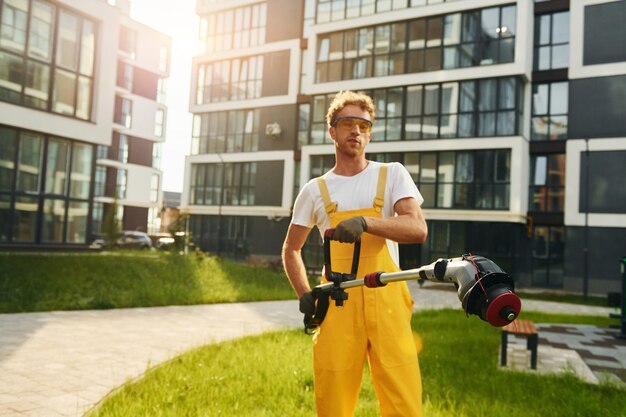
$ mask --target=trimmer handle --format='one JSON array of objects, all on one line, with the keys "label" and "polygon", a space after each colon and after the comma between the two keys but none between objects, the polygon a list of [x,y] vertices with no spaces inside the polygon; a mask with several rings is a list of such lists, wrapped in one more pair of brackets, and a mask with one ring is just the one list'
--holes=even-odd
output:
[{"label": "trimmer handle", "polygon": [[360,236],[354,243],[354,249],[352,261],[351,274],[341,274],[333,272],[331,264],[330,242],[334,240],[335,228],[328,228],[324,233],[324,254],[325,276],[328,282],[335,282],[340,274],[341,280],[344,281],[350,279],[356,279],[356,275],[358,270],[361,245],[361,241]]}]

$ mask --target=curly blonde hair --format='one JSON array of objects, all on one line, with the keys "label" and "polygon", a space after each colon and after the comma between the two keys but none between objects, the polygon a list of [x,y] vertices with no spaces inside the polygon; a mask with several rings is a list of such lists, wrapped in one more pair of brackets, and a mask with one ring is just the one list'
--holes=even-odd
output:
[{"label": "curly blonde hair", "polygon": [[355,92],[348,90],[342,90],[337,93],[330,105],[326,117],[326,122],[330,128],[337,115],[346,105],[354,105],[359,106],[362,110],[367,111],[370,115],[372,123],[375,117],[375,107],[371,98],[364,94]]}]

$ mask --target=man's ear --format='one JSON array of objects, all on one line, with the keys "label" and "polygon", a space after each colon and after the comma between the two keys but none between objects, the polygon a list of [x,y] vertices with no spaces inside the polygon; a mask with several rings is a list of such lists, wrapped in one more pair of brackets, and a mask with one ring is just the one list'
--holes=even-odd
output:
[{"label": "man's ear", "polygon": [[330,127],[329,129],[329,133],[332,140],[335,141],[336,137],[336,131],[334,127]]}]

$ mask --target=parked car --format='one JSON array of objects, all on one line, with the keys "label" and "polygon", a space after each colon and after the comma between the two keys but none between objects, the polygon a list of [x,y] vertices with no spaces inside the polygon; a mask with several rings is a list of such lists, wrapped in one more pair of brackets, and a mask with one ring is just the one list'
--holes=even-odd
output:
[{"label": "parked car", "polygon": [[175,242],[174,238],[170,236],[163,236],[158,238],[155,245],[157,249],[166,250],[168,250],[172,248]]},{"label": "parked car", "polygon": [[[145,232],[135,231],[122,231],[117,237],[114,244],[112,245],[114,248],[133,249],[152,249],[152,242],[149,236]],[[106,240],[107,239],[99,238],[94,240],[90,246],[91,248],[102,249],[109,249],[110,247]]]}]

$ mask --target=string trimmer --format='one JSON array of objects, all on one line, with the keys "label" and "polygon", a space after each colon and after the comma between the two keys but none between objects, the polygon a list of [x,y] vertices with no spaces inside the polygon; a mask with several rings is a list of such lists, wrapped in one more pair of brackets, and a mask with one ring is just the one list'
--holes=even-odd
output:
[{"label": "string trimmer", "polygon": [[354,243],[352,270],[350,274],[333,272],[330,259],[330,242],[333,238],[335,229],[327,229],[324,235],[325,276],[328,282],[314,287],[312,293],[316,301],[316,309],[314,315],[304,315],[305,333],[312,334],[323,321],[329,306],[330,299],[334,300],[336,306],[342,306],[348,298],[348,293],[344,290],[365,285],[370,288],[382,287],[391,282],[415,280],[426,280],[454,284],[458,289],[457,294],[467,315],[476,315],[493,326],[502,327],[514,321],[519,315],[521,308],[521,301],[514,291],[514,283],[512,278],[491,260],[484,257],[467,254],[456,258],[440,259],[430,264],[414,269],[397,272],[370,272],[361,279],[356,279],[360,249],[360,240]]}]

